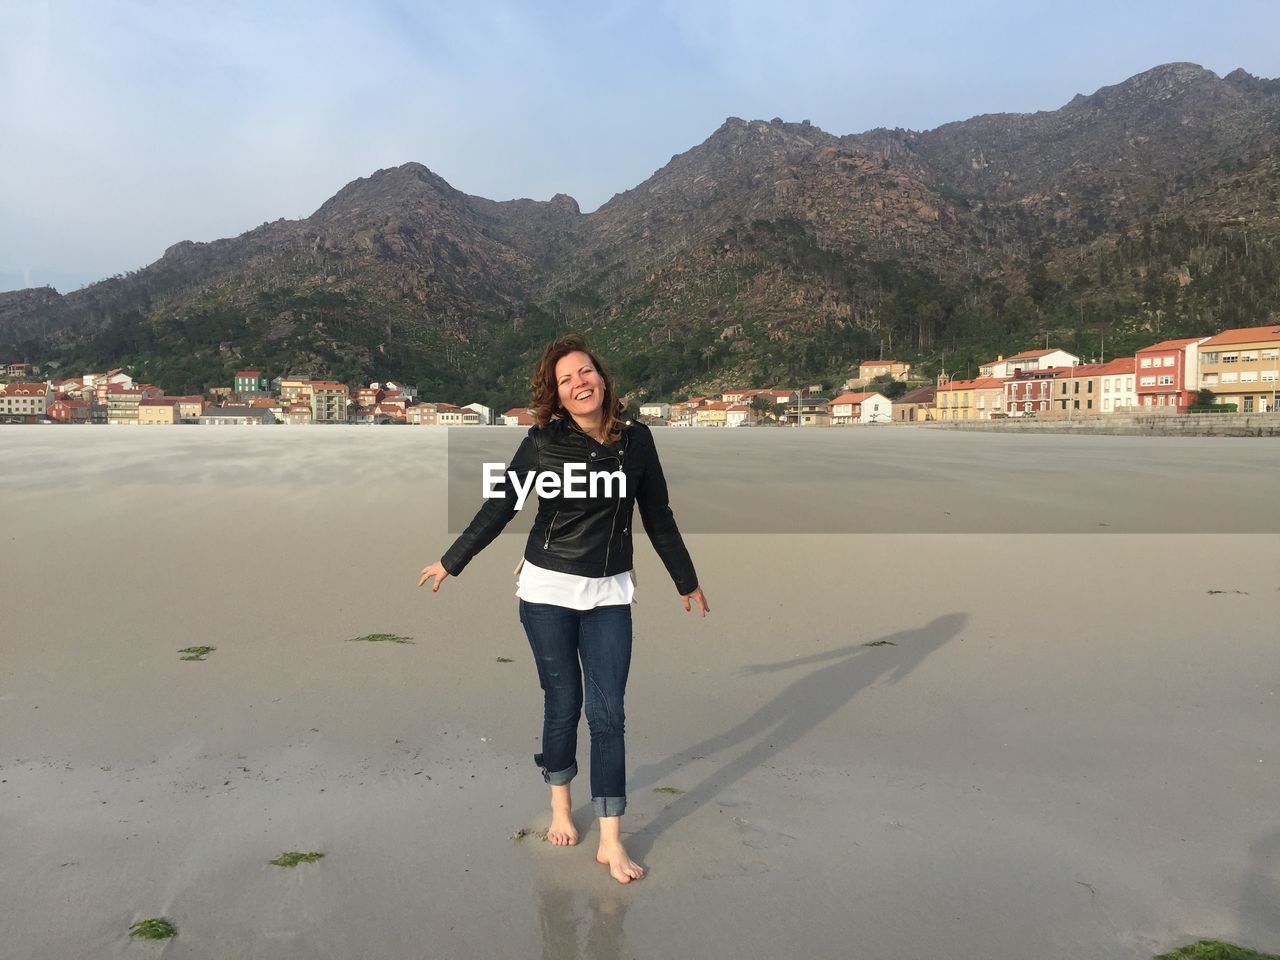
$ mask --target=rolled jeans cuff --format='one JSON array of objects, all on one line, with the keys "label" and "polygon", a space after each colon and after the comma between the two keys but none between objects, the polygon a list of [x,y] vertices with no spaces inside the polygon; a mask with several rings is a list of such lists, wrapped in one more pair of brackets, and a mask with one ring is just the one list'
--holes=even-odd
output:
[{"label": "rolled jeans cuff", "polygon": [[597,817],[608,817],[621,816],[625,813],[627,802],[625,797],[592,797],[592,804],[594,812]]},{"label": "rolled jeans cuff", "polygon": [[552,785],[564,785],[570,783],[576,776],[578,772],[576,761],[563,770],[554,772],[548,771],[544,763],[544,755],[540,753],[534,756],[535,762],[542,771],[545,782]]}]

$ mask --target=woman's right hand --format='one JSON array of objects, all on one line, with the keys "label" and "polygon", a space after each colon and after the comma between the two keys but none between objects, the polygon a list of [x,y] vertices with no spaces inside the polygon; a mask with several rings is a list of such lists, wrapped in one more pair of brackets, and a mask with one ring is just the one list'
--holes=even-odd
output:
[{"label": "woman's right hand", "polygon": [[418,586],[420,587],[424,585],[428,579],[435,577],[435,581],[432,592],[438,592],[442,582],[450,576],[439,560],[434,563],[424,568],[421,572],[421,577]]}]

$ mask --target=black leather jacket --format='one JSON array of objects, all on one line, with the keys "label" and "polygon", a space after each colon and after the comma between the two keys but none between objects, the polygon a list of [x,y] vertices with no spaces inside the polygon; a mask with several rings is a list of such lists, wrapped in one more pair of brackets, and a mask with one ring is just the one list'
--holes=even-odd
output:
[{"label": "black leather jacket", "polygon": [[[584,464],[588,485],[591,473],[619,471],[625,475],[625,497],[615,482],[610,496],[567,498],[563,490],[554,497],[538,498],[537,512],[523,554],[530,563],[543,568],[590,577],[612,576],[633,569],[632,533],[633,505],[637,505],[647,534],[682,596],[691,593],[698,585],[696,573],[669,506],[666,484],[650,429],[639,422],[625,421],[619,441],[609,445],[601,444],[556,418],[543,428],[531,427],[508,466],[526,484],[529,471],[550,471],[563,478],[565,463]],[[440,561],[451,577],[460,574],[470,560],[495,538],[515,515],[516,491],[509,481],[503,482],[504,499],[488,499]],[[532,487],[523,508],[528,510],[535,495]]]}]

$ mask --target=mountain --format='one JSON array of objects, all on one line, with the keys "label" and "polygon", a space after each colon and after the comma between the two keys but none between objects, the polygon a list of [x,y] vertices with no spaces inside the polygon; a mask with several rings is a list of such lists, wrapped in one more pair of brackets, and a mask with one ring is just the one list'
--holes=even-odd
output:
[{"label": "mountain", "polygon": [[1192,63],[1167,64],[1038,114],[988,114],[921,132],[882,129],[838,137],[808,124],[730,118],[703,143],[677,156],[646,180],[584,216],[573,199],[493,201],[464,194],[418,163],[356,179],[304,220],[270,222],[233,239],[174,245],[153,265],[61,297],[49,288],[0,294],[0,353],[46,357],[67,367],[134,364],[139,375],[184,392],[225,380],[237,364],[358,380],[391,377],[416,381],[425,395],[481,397],[501,406],[519,402],[534,351],[560,329],[587,330],[636,397],[752,383],[836,381],[852,362],[887,351],[959,374],[992,353],[1041,342],[1045,335],[1087,357],[1168,336],[1264,322],[1280,309],[1280,83],[1237,70],[1222,78]]}]

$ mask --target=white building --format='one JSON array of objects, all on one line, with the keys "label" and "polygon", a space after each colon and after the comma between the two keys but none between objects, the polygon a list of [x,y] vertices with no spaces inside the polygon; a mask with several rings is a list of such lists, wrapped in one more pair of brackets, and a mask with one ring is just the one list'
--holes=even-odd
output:
[{"label": "white building", "polygon": [[[493,424],[494,420],[492,410],[483,404],[475,403],[471,403],[463,406],[462,410],[469,410],[475,412],[479,418],[476,422],[483,425]],[[463,423],[467,422],[467,418],[464,417]]]},{"label": "white building", "polygon": [[980,377],[1009,378],[1019,371],[1045,370],[1054,368],[1071,367],[1080,364],[1080,358],[1065,351],[1056,348],[1052,349],[1026,351],[1006,358],[1001,356],[995,361],[980,365]]},{"label": "white building", "polygon": [[850,392],[839,395],[830,402],[830,421],[832,425],[892,423],[892,401],[877,392],[868,392],[854,393]]}]

